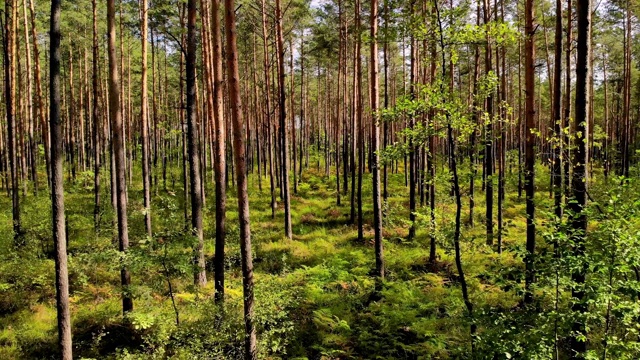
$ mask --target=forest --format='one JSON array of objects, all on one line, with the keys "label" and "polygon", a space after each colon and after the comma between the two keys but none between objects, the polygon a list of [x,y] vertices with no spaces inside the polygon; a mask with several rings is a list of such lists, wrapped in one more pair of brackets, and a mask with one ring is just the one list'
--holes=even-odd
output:
[{"label": "forest", "polygon": [[2,43],[0,126],[0,359],[640,359],[640,28],[640,2],[633,0],[0,0]]}]

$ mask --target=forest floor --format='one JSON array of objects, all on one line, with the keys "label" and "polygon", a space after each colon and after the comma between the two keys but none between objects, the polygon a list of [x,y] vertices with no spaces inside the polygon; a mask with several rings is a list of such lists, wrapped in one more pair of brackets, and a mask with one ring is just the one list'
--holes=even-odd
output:
[{"label": "forest floor", "polygon": [[[341,205],[336,205],[335,176],[326,176],[323,169],[307,168],[292,199],[293,240],[284,238],[282,207],[272,220],[268,177],[262,177],[262,191],[258,187],[258,176],[250,176],[250,210],[255,274],[256,318],[258,329],[260,358],[369,358],[462,358],[470,349],[469,318],[463,302],[453,255],[452,235],[455,206],[448,189],[446,170],[437,179],[437,226],[438,262],[429,264],[428,207],[418,210],[417,235],[412,241],[407,241],[408,194],[403,173],[389,175],[389,198],[384,225],[386,281],[380,293],[374,292],[374,261],[370,174],[365,173],[364,190],[365,241],[358,241],[357,226],[349,223],[350,201],[348,193],[341,195]],[[144,235],[142,196],[138,170],[134,171],[134,181],[129,187],[129,207],[131,250],[125,259],[121,259],[114,245],[109,194],[103,190],[102,230],[96,234],[93,225],[93,185],[91,172],[80,173],[74,183],[67,181],[65,202],[69,241],[69,265],[75,358],[242,358],[243,324],[237,205],[234,187],[228,188],[226,302],[223,310],[213,304],[212,271],[208,271],[209,284],[200,290],[192,287],[191,237],[185,235],[180,173],[178,167],[170,170],[166,191],[160,178],[152,200],[153,240]],[[22,200],[23,226],[26,230],[25,243],[16,247],[11,236],[11,198],[0,195],[0,276],[0,358],[51,358],[56,345],[56,316],[51,231],[50,202],[44,190],[36,198],[31,191]],[[510,356],[509,313],[519,312],[523,283],[525,228],[524,196],[517,196],[517,174],[508,175],[504,214],[504,251],[501,255],[485,243],[484,192],[480,191],[481,177],[477,177],[475,225],[462,227],[462,261],[480,330],[475,347]],[[122,321],[118,266],[122,260],[131,267],[135,311]],[[208,270],[214,255],[215,211],[212,182],[207,180],[205,219],[205,247]],[[540,165],[537,197],[538,213],[551,212],[547,175]],[[463,174],[463,220],[468,221],[468,178]],[[103,184],[108,184],[108,173],[103,173]]]}]

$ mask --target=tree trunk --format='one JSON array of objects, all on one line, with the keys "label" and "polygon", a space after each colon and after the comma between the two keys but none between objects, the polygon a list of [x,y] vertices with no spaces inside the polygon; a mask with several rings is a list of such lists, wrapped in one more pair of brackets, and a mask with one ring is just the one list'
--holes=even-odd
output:
[{"label": "tree trunk", "polygon": [[553,97],[552,126],[556,143],[552,144],[553,148],[552,183],[553,187],[555,215],[557,219],[562,219],[562,197],[563,193],[562,188],[562,143],[560,140],[563,136],[562,132],[561,107],[561,99],[562,49],[562,0],[556,0],[555,44],[554,63],[555,61],[553,83]]},{"label": "tree trunk", "polygon": [[[409,154],[408,158],[409,166],[409,213],[410,225],[408,239],[411,240],[415,237],[416,228],[415,230],[416,212],[416,154],[419,149],[415,146],[413,136],[409,137]],[[416,100],[416,90],[417,55],[417,41],[413,36],[411,37],[410,56],[410,96],[412,100]],[[411,115],[408,126],[413,130],[416,119]],[[412,2],[412,8],[414,8],[414,2]]]},{"label": "tree trunk", "polygon": [[187,131],[189,166],[191,210],[191,228],[192,234],[197,240],[194,250],[194,285],[203,287],[206,283],[206,277],[204,253],[203,214],[203,197],[201,183],[200,164],[200,154],[198,140],[196,114],[197,109],[196,96],[196,53],[197,49],[196,28],[197,0],[189,0],[187,3],[187,38],[186,61],[186,93]]},{"label": "tree trunk", "polygon": [[[479,75],[480,53],[478,45],[474,45],[474,55],[472,89],[471,97],[473,97],[472,106],[472,126],[474,127],[470,135],[470,143],[469,164],[470,168],[469,183],[469,218],[468,223],[472,228],[474,225],[475,195],[475,179],[477,174],[476,157],[476,142],[479,108],[478,110],[477,91],[478,93],[477,84]],[[476,26],[480,27],[480,1],[476,1]]]},{"label": "tree trunk", "polygon": [[268,145],[270,187],[271,203],[270,201],[272,219],[275,218],[276,207],[277,207],[275,191],[274,158],[273,130],[271,112],[271,103],[270,96],[271,90],[270,86],[271,82],[270,79],[268,47],[267,18],[267,12],[265,2],[265,0],[262,0],[262,22],[263,50],[264,84],[265,108],[265,122],[267,127]]},{"label": "tree trunk", "polygon": [[285,216],[285,234],[287,238],[292,238],[291,210],[290,205],[290,195],[289,172],[290,164],[289,155],[289,145],[287,133],[286,113],[285,82],[284,51],[282,27],[282,18],[280,0],[276,0],[275,6],[276,26],[276,43],[278,55],[278,65],[279,69],[278,76],[278,89],[279,117],[281,142],[282,176],[282,186]]},{"label": "tree trunk", "polygon": [[363,171],[365,163],[364,140],[365,136],[364,132],[363,119],[362,88],[361,44],[361,22],[360,17],[361,7],[360,0],[356,0],[355,4],[355,28],[356,34],[355,45],[356,47],[355,52],[356,70],[354,75],[356,78],[356,90],[358,94],[355,105],[355,109],[357,121],[357,125],[358,139],[357,143],[358,149],[357,182],[357,201],[358,233],[358,241],[364,241],[362,198],[362,185]]},{"label": "tree trunk", "polygon": [[525,121],[526,126],[525,165],[525,171],[524,178],[525,182],[527,225],[526,230],[527,237],[526,244],[527,254],[525,258],[525,293],[524,297],[525,303],[533,303],[533,292],[531,287],[535,280],[534,257],[535,259],[535,209],[534,198],[535,192],[534,181],[535,155],[534,151],[535,137],[535,118],[536,114],[535,103],[535,30],[533,22],[534,15],[533,0],[526,0],[525,5],[525,103],[526,110]]},{"label": "tree trunk", "polygon": [[[387,40],[383,44],[384,90],[384,109],[389,108],[389,46]],[[385,161],[383,168],[383,198],[386,203],[388,199],[388,165]],[[383,0],[384,2],[383,6],[384,32],[386,34],[388,33],[389,19],[389,0]],[[383,125],[383,149],[385,149],[389,143],[388,135],[389,131],[389,124],[385,121]]]},{"label": "tree trunk", "polygon": [[[565,53],[565,103],[563,121],[563,128],[567,128],[570,127],[571,104],[571,61],[572,39],[572,15],[573,13],[572,0],[567,0],[567,24],[566,29],[567,37]],[[568,201],[570,197],[570,185],[571,179],[569,175],[570,167],[570,161],[564,161],[563,165],[564,169],[564,191],[566,195],[566,200]],[[563,149],[566,149],[562,157],[568,160],[570,157],[569,147],[570,149],[570,141],[569,134],[565,133],[563,140]]]},{"label": "tree trunk", "polygon": [[590,98],[588,83],[591,73],[590,55],[591,13],[591,0],[578,0],[577,5],[577,38],[575,116],[574,124],[576,136],[573,163],[573,173],[572,186],[573,198],[569,205],[572,212],[571,220],[573,252],[578,262],[572,273],[572,280],[575,284],[572,293],[573,301],[571,307],[574,313],[573,318],[572,335],[570,341],[571,357],[580,359],[586,357],[587,344],[585,338],[587,333],[585,316],[589,306],[585,301],[585,291],[584,286],[587,268],[587,261],[584,257],[585,253],[585,240],[587,228],[586,202],[587,198],[587,190],[586,173],[588,158],[586,143],[588,138],[588,127],[587,123]]},{"label": "tree trunk", "polygon": [[100,225],[100,215],[101,211],[100,204],[100,185],[101,135],[100,137],[101,129],[99,118],[99,100],[98,96],[99,92],[98,67],[99,55],[97,25],[97,0],[92,0],[93,25],[92,66],[92,87],[93,91],[92,102],[93,143],[94,153],[94,228],[97,236]]},{"label": "tree trunk", "polygon": [[29,151],[30,176],[34,186],[34,195],[37,196],[38,192],[37,159],[37,145],[34,136],[35,120],[33,116],[33,86],[32,63],[28,26],[27,9],[27,1],[25,0],[23,4],[24,36],[25,42],[26,62],[27,84],[27,100],[26,119],[28,123],[28,137]]},{"label": "tree trunk", "polygon": [[624,36],[624,49],[623,93],[622,126],[623,126],[622,135],[622,147],[621,152],[622,168],[621,175],[628,179],[629,174],[631,151],[631,136],[632,128],[630,116],[631,108],[631,71],[632,63],[631,54],[632,50],[631,45],[631,39],[633,35],[631,31],[631,12],[629,0],[626,0],[625,5]]},{"label": "tree trunk", "polygon": [[[493,239],[494,235],[493,230],[494,225],[493,220],[493,202],[494,198],[493,183],[493,119],[493,95],[492,93],[487,96],[486,103],[486,111],[488,115],[488,119],[486,120],[485,131],[484,173],[485,183],[486,215],[486,241],[487,245],[493,245]],[[492,62],[491,39],[487,33],[487,42],[485,54],[485,74],[489,74],[492,70]],[[490,7],[487,0],[484,0],[484,23],[487,24],[490,22]]]},{"label": "tree trunk", "polygon": [[[342,64],[344,56],[343,51],[343,45],[342,26],[343,16],[342,1],[338,1],[338,19],[339,33],[338,56],[338,73],[337,100],[336,105],[337,109],[336,114],[336,134],[335,145],[336,149],[335,154],[336,184],[336,205],[341,206],[340,179],[340,135],[341,137],[340,128],[342,114],[340,106],[340,102],[343,98],[340,93],[343,73],[342,72]],[[342,165],[346,167],[346,164]]]},{"label": "tree trunk", "polygon": [[61,60],[60,43],[61,39],[60,26],[61,0],[53,0],[51,4],[50,35],[50,122],[52,146],[51,150],[52,160],[51,178],[52,186],[51,198],[52,204],[53,237],[55,250],[57,323],[58,323],[58,342],[61,360],[72,360],[72,338],[69,296],[69,284],[67,264],[67,244],[64,200],[62,130],[60,112],[60,74]]},{"label": "tree trunk", "polygon": [[141,18],[141,72],[141,122],[142,172],[143,193],[144,219],[145,229],[148,237],[152,239],[151,215],[150,192],[150,180],[149,141],[148,106],[147,73],[147,41],[148,13],[147,0],[142,0],[140,12]]},{"label": "tree trunk", "polygon": [[[123,124],[121,110],[119,103],[120,92],[118,66],[116,56],[115,8],[115,0],[107,0],[107,7],[108,51],[109,69],[109,116],[111,121],[112,139],[112,150],[114,157],[117,212],[117,220],[119,247],[119,251],[124,254],[128,251],[129,243],[127,216],[126,175],[124,146],[123,141]],[[125,264],[121,264],[121,274],[123,313],[129,312],[133,310],[133,301],[130,296],[127,288],[131,283],[129,271]]]},{"label": "tree trunk", "polygon": [[214,146],[214,162],[216,209],[216,236],[214,266],[215,301],[220,302],[224,301],[224,274],[225,256],[224,252],[226,232],[226,194],[225,153],[225,122],[223,108],[223,93],[224,81],[222,63],[221,27],[219,17],[220,0],[213,0],[212,5],[212,10],[213,20],[212,24],[213,38],[213,68],[214,82],[213,105],[214,106],[213,113],[215,129]]},{"label": "tree trunk", "polygon": [[370,102],[373,115],[372,120],[372,146],[373,156],[372,167],[373,195],[374,229],[375,245],[376,267],[376,274],[380,279],[384,279],[384,262],[382,236],[382,216],[380,186],[380,177],[378,152],[379,152],[380,129],[378,117],[379,99],[379,83],[378,74],[379,70],[378,57],[378,46],[377,42],[378,30],[378,0],[371,0],[370,29],[371,44],[370,55],[370,71],[371,98]]},{"label": "tree trunk", "polygon": [[234,149],[237,186],[240,230],[240,244],[243,280],[245,335],[245,360],[253,360],[257,359],[256,338],[256,331],[254,323],[254,298],[253,267],[251,249],[251,236],[248,191],[247,186],[246,163],[243,128],[242,107],[240,95],[238,61],[236,21],[234,0],[225,0],[225,23],[226,49],[228,72],[228,91],[233,129]]},{"label": "tree trunk", "polygon": [[[474,358],[474,340],[477,326],[474,320],[473,307],[469,297],[467,284],[462,265],[460,241],[461,233],[461,216],[462,206],[461,193],[457,169],[456,152],[456,145],[452,123],[448,112],[446,113],[447,131],[447,136],[449,164],[451,176],[451,180],[456,206],[454,234],[453,238],[455,253],[455,261],[463,298],[467,311],[470,322],[471,350],[471,358]],[[445,48],[446,47],[443,36],[443,25],[437,3],[437,0],[433,0],[437,18],[440,36],[439,42],[442,49],[441,75],[440,88],[441,93],[445,93],[444,84],[444,80],[446,75]]]},{"label": "tree trunk", "polygon": [[44,148],[45,160],[48,181],[50,182],[50,154],[49,127],[46,121],[44,105],[45,104],[42,92],[42,85],[40,63],[37,39],[36,22],[33,0],[29,0],[29,5],[31,24],[31,34],[33,41],[35,72],[36,95],[38,110],[38,116],[41,127]]},{"label": "tree trunk", "polygon": [[5,34],[4,38],[5,42],[4,47],[5,95],[5,109],[7,120],[8,130],[7,134],[8,140],[8,151],[11,185],[13,232],[14,242],[19,245],[22,241],[22,235],[18,178],[16,141],[17,135],[15,116],[15,67],[16,69],[15,60],[15,37],[14,18],[16,14],[16,7],[15,0],[7,0],[5,3]]}]

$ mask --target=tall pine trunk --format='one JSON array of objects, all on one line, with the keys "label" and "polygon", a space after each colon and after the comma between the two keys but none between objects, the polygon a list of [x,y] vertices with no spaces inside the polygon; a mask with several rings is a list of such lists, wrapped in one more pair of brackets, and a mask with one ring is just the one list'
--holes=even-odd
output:
[{"label": "tall pine trunk", "polygon": [[[486,220],[485,218],[486,232],[486,243],[493,246],[493,239],[494,235],[493,210],[494,193],[493,186],[493,122],[493,95],[492,93],[487,96],[486,103],[486,112],[488,115],[485,126],[484,176],[485,180]],[[492,70],[492,60],[491,39],[487,33],[487,42],[485,54],[485,74],[488,75]],[[484,23],[487,24],[490,22],[490,7],[488,0],[484,0]]]},{"label": "tall pine trunk", "polygon": [[374,224],[373,222],[375,242],[376,274],[380,279],[384,279],[384,262],[382,236],[382,216],[380,186],[379,153],[380,129],[378,117],[379,99],[379,83],[378,74],[379,70],[378,57],[378,46],[377,42],[378,30],[378,0],[371,0],[370,29],[371,44],[370,53],[370,69],[371,73],[370,78],[371,94],[371,98],[370,102],[373,115],[372,122],[372,145],[373,157],[372,166],[373,198]]},{"label": "tall pine trunk", "polygon": [[556,142],[553,146],[552,180],[554,199],[554,209],[555,215],[558,219],[562,218],[562,144],[560,140],[562,137],[561,102],[562,50],[562,0],[556,0],[555,44],[554,61],[553,94],[553,98],[552,125]]},{"label": "tall pine trunk", "polygon": [[570,222],[572,229],[573,254],[578,262],[572,273],[572,279],[574,283],[572,290],[573,301],[572,305],[573,317],[572,333],[570,341],[571,357],[580,359],[586,357],[587,344],[584,338],[587,334],[586,321],[585,317],[588,310],[588,305],[585,300],[585,285],[587,266],[587,259],[585,259],[585,240],[587,228],[586,202],[587,198],[587,184],[586,173],[588,158],[587,148],[588,130],[588,114],[590,98],[588,83],[591,73],[590,55],[591,9],[591,0],[577,0],[577,38],[575,116],[574,123],[576,136],[575,141],[575,148],[572,161],[572,193],[573,198],[569,205],[572,214]]},{"label": "tall pine trunk", "polygon": [[[125,165],[126,161],[123,140],[123,123],[121,111],[119,104],[120,93],[119,76],[116,53],[115,10],[115,0],[107,0],[107,7],[108,51],[109,75],[109,115],[111,123],[111,136],[113,157],[114,173],[116,191],[115,198],[116,202],[117,224],[119,251],[124,254],[128,251],[129,241],[127,211],[126,180],[126,169]],[[125,264],[121,264],[121,275],[123,314],[133,310],[133,301],[128,289],[127,289],[131,282],[129,270]]]},{"label": "tall pine trunk", "polygon": [[235,166],[237,186],[237,192],[240,234],[240,242],[243,283],[244,320],[245,324],[245,360],[257,360],[256,330],[254,323],[254,291],[253,268],[251,249],[251,238],[249,204],[247,182],[245,144],[245,138],[243,130],[243,115],[240,91],[238,61],[236,20],[234,0],[225,0],[225,25],[228,84],[229,105],[233,127],[233,134]]},{"label": "tall pine trunk", "polygon": [[267,127],[269,168],[271,202],[270,203],[272,219],[275,218],[275,214],[277,205],[276,201],[275,186],[276,188],[274,170],[275,166],[274,153],[272,117],[271,114],[271,102],[270,97],[271,91],[270,86],[271,86],[269,66],[267,20],[267,12],[265,2],[265,0],[262,0],[262,22],[263,50],[264,84],[265,108],[265,126]]},{"label": "tall pine trunk", "polygon": [[361,35],[361,22],[360,18],[361,6],[360,0],[356,0],[355,11],[356,40],[355,38],[356,51],[355,60],[357,64],[355,75],[356,79],[356,85],[358,96],[356,99],[355,109],[357,120],[357,130],[359,135],[357,144],[358,150],[357,181],[357,201],[358,233],[358,241],[364,241],[364,226],[362,196],[362,186],[363,174],[365,163],[365,154],[364,147],[365,131],[363,123],[362,81],[361,48],[362,44]]},{"label": "tall pine trunk", "polygon": [[16,7],[15,0],[7,0],[5,3],[5,28],[4,60],[5,82],[5,109],[7,120],[8,129],[7,133],[8,141],[8,151],[11,185],[13,232],[14,242],[19,245],[22,241],[22,236],[19,191],[17,161],[17,132],[15,114],[15,71],[16,67],[15,62],[15,46],[16,48],[14,20],[16,13]]},{"label": "tall pine trunk", "polygon": [[43,141],[48,183],[50,183],[50,151],[49,126],[46,121],[45,110],[45,103],[42,91],[41,69],[40,65],[39,52],[37,38],[36,22],[34,4],[34,0],[29,0],[29,5],[31,25],[31,34],[33,42],[35,73],[36,99],[38,110],[38,117],[41,128],[41,130]]},{"label": "tall pine trunk", "polygon": [[533,5],[533,0],[526,0],[525,5],[525,105],[526,109],[525,122],[526,129],[525,146],[525,172],[524,176],[526,199],[526,212],[527,216],[526,225],[526,246],[527,254],[525,258],[525,294],[524,299],[526,303],[533,303],[533,291],[531,288],[535,280],[534,260],[535,242],[535,209],[534,198],[535,192],[534,181],[535,155],[534,151],[535,137],[535,118],[536,114],[535,103],[535,44],[534,40],[535,30],[533,23],[534,14]]},{"label": "tall pine trunk", "polygon": [[140,12],[141,18],[141,81],[141,123],[142,171],[143,194],[144,214],[144,219],[145,229],[148,237],[152,238],[151,215],[150,190],[150,172],[149,149],[149,141],[148,104],[147,75],[147,39],[148,15],[147,0],[142,0]]},{"label": "tall pine trunk", "polygon": [[72,342],[71,321],[69,297],[69,284],[67,264],[67,244],[64,199],[63,172],[62,128],[60,112],[60,76],[61,59],[60,44],[61,40],[60,25],[61,0],[52,0],[51,5],[50,31],[50,118],[51,138],[52,142],[51,153],[52,158],[51,177],[52,186],[51,191],[53,231],[53,236],[55,251],[57,320],[58,328],[58,342],[61,360],[72,360]]},{"label": "tall pine trunk", "polygon": [[214,268],[215,301],[222,302],[224,298],[224,273],[225,257],[224,253],[226,232],[226,189],[225,156],[225,122],[223,108],[223,93],[224,81],[222,63],[222,54],[221,27],[219,15],[220,0],[213,0],[212,5],[213,63],[214,86],[213,103],[213,112],[215,129],[214,144],[214,165],[216,208],[216,234]]},{"label": "tall pine trunk", "polygon": [[100,198],[100,179],[101,157],[101,133],[99,105],[99,86],[98,71],[99,54],[97,26],[97,0],[92,0],[93,27],[92,46],[92,89],[93,93],[92,98],[92,114],[93,132],[94,164],[94,226],[97,236],[100,226],[100,215],[101,211]]},{"label": "tall pine trunk", "polygon": [[196,53],[197,49],[196,28],[197,0],[189,0],[187,3],[187,38],[186,61],[186,94],[187,130],[191,208],[191,230],[197,241],[194,247],[194,285],[203,287],[206,283],[206,277],[204,251],[203,216],[203,199],[200,170],[200,151],[198,141],[196,114],[197,110],[196,87]]},{"label": "tall pine trunk", "polygon": [[282,187],[285,215],[285,237],[292,238],[291,210],[290,205],[290,190],[289,171],[290,167],[289,148],[289,144],[287,132],[286,113],[285,78],[284,53],[281,7],[280,0],[276,0],[275,6],[276,26],[276,44],[278,56],[277,57],[279,71],[278,72],[278,92],[279,114],[281,155],[282,167],[281,171],[282,175]]}]

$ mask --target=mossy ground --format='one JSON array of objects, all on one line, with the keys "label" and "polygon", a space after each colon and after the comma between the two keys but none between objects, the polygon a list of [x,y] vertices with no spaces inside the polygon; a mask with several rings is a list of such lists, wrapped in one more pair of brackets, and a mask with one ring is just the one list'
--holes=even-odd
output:
[{"label": "mossy ground", "polygon": [[[437,217],[438,262],[428,264],[429,238],[427,222],[419,220],[415,239],[407,241],[408,194],[403,173],[389,174],[389,201],[385,208],[384,242],[387,276],[382,290],[376,294],[371,272],[374,267],[370,174],[364,174],[365,241],[357,241],[357,227],[349,222],[349,195],[343,195],[341,205],[336,205],[335,178],[312,166],[306,170],[292,199],[293,240],[284,238],[282,208],[271,218],[268,177],[261,180],[263,189],[259,191],[257,174],[250,177],[251,226],[255,272],[256,317],[261,358],[464,358],[470,349],[469,320],[462,299],[453,256],[452,233],[455,210],[444,171],[437,179]],[[170,169],[166,191],[161,180],[155,185],[153,200],[154,239],[145,239],[138,168],[129,187],[130,253],[126,260],[131,268],[135,309],[126,322],[122,320],[118,268],[120,260],[114,241],[109,193],[103,192],[102,230],[96,234],[93,227],[92,173],[81,173],[74,183],[66,180],[66,213],[69,235],[69,260],[75,356],[91,358],[242,358],[242,298],[236,200],[233,186],[228,189],[226,306],[222,309],[213,305],[213,284],[200,289],[192,288],[191,239],[185,235],[179,166]],[[0,358],[53,358],[56,341],[55,295],[49,200],[45,190],[36,197],[30,193],[21,200],[26,243],[20,247],[14,246],[10,229],[11,204],[8,196],[0,196],[0,201],[0,261]],[[462,260],[481,333],[491,334],[490,324],[482,326],[483,315],[517,311],[521,298],[523,265],[521,255],[525,240],[525,200],[517,195],[517,174],[508,175],[505,208],[504,252],[500,254],[485,244],[484,196],[477,178],[475,225],[462,227]],[[214,255],[215,207],[213,184],[208,180],[205,217],[205,249],[209,265]],[[536,199],[539,209],[549,209],[548,175],[540,166]],[[468,220],[468,174],[462,171],[463,219]],[[179,327],[168,289],[170,281],[180,321]],[[103,184],[108,184],[108,174],[103,174]]]}]

